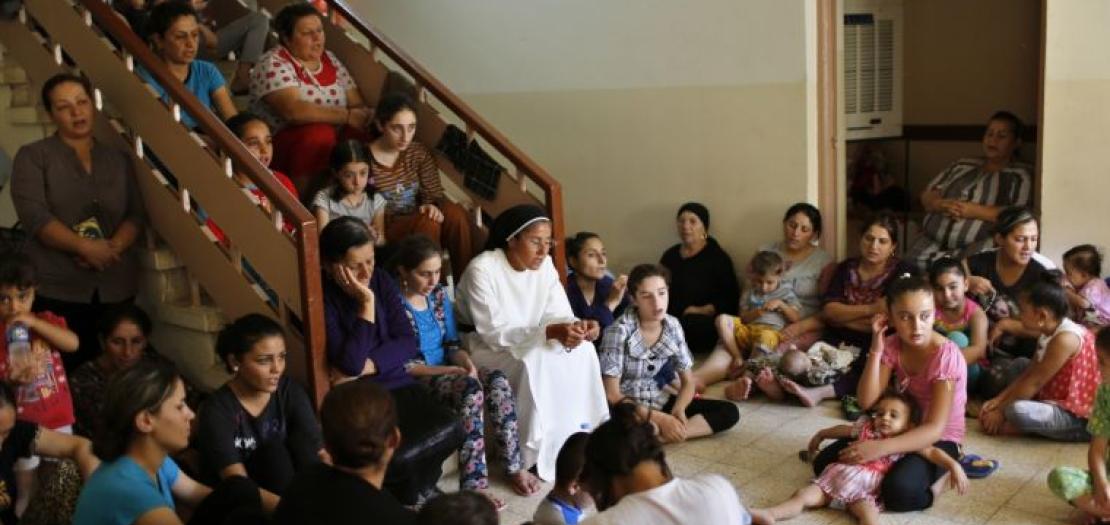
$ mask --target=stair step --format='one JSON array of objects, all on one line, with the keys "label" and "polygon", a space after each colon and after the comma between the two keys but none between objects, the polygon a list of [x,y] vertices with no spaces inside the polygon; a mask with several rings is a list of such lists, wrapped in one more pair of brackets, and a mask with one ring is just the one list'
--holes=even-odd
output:
[{"label": "stair step", "polygon": [[13,64],[4,64],[0,69],[0,84],[12,85],[27,84],[28,82],[27,76],[25,71],[23,68]]},{"label": "stair step", "polygon": [[200,332],[215,334],[224,326],[224,320],[218,307],[203,305],[197,306],[184,302],[168,302],[156,305],[158,312],[157,318],[162,322]]},{"label": "stair step", "polygon": [[145,269],[159,271],[166,271],[182,267],[183,265],[173,252],[168,246],[163,244],[152,250],[148,249],[140,250],[141,261]]},{"label": "stair step", "polygon": [[40,126],[52,124],[52,122],[46,113],[35,106],[25,106],[21,107],[12,107],[7,112],[9,115],[9,122],[13,125],[31,125]]}]

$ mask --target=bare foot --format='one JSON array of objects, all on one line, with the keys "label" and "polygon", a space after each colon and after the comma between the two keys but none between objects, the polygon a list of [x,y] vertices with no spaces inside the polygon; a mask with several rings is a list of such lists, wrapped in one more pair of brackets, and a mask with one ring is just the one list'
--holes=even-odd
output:
[{"label": "bare foot", "polygon": [[498,513],[502,511],[507,507],[507,504],[492,494],[488,492],[482,491],[477,492],[486,498],[492,503]]},{"label": "bare foot", "polygon": [[797,397],[803,406],[808,407],[814,407],[823,399],[810,390],[799,385],[795,382],[786,378],[780,378],[779,383],[784,391]]},{"label": "bare foot", "polygon": [[759,390],[765,394],[768,398],[777,401],[784,400],[785,394],[782,388],[779,384],[773,372],[768,369],[762,369],[755,379],[755,383]]},{"label": "bare foot", "polygon": [[750,513],[753,525],[772,525],[776,523],[776,519],[767,509],[750,509],[749,513]]},{"label": "bare foot", "polygon": [[734,401],[742,401],[748,399],[751,391],[752,381],[750,377],[745,376],[737,380],[726,387],[724,391],[724,394],[727,399]]},{"label": "bare foot", "polygon": [[530,472],[526,470],[522,470],[509,476],[515,493],[522,496],[530,496],[536,493],[540,488],[540,480]]}]

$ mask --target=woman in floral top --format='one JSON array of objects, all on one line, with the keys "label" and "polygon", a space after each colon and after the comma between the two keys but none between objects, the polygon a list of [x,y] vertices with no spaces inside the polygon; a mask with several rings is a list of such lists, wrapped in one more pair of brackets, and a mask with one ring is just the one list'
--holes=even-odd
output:
[{"label": "woman in floral top", "polygon": [[[695,387],[692,370],[692,360],[679,319],[667,314],[668,292],[668,270],[658,265],[645,264],[634,267],[627,282],[635,303],[605,331],[599,351],[599,356],[605,391],[611,405],[627,399],[638,404],[637,411],[658,427],[661,439],[668,444],[724,431],[735,425],[739,419],[739,411],[733,403],[719,400],[694,399]],[[682,385],[677,396],[663,390],[655,380],[656,372],[667,363],[671,363]]]},{"label": "woman in floral top", "polygon": [[914,273],[914,268],[897,257],[899,225],[891,215],[879,214],[861,228],[860,257],[848,259],[838,265],[823,297],[823,306],[826,328],[822,340],[836,346],[842,343],[858,347],[861,353],[848,372],[832,384],[813,388],[805,388],[787,379],[782,379],[782,385],[787,392],[797,396],[805,406],[814,406],[825,398],[838,398],[855,393],[871,344],[871,323],[873,316],[887,311],[884,293],[888,283],[898,276]]}]

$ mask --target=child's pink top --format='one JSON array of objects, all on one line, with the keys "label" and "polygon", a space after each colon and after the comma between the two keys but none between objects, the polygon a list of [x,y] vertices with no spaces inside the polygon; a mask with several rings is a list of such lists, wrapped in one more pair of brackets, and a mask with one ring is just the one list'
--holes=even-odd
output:
[{"label": "child's pink top", "polygon": [[1084,316],[1084,321],[1093,321],[1086,324],[1091,325],[1103,326],[1110,323],[1110,288],[1102,278],[1093,278],[1080,290],[1079,294],[1091,304],[1088,310],[1088,315]]},{"label": "child's pink top", "polygon": [[935,323],[934,328],[944,336],[953,331],[969,331],[971,320],[975,313],[981,309],[977,302],[969,297],[965,299],[964,308],[957,322],[951,324],[945,320],[942,309],[938,306],[935,311]]},{"label": "child's pink top", "polygon": [[[27,385],[13,385],[16,395],[17,417],[52,430],[71,425],[75,422],[75,414],[69,386],[59,351],[51,348],[43,374]],[[8,355],[6,338],[0,336],[0,380],[9,381]],[[63,328],[67,327],[65,318],[49,312],[39,312],[34,315],[47,322]],[[42,339],[32,331],[32,341]],[[7,326],[2,327],[6,334]]]},{"label": "child's pink top", "polygon": [[928,413],[933,400],[933,384],[938,381],[953,381],[953,402],[948,415],[948,420],[940,439],[961,444],[965,434],[965,410],[967,399],[967,365],[964,357],[955,343],[947,338],[935,353],[924,371],[915,375],[909,375],[902,366],[901,358],[902,342],[895,334],[886,338],[882,364],[891,368],[894,372],[898,391],[905,392],[917,402],[923,415]]}]

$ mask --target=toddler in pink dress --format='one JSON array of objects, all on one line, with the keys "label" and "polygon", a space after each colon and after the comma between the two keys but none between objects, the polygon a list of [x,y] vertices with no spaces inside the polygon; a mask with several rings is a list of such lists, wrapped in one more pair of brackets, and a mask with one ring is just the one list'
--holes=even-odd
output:
[{"label": "toddler in pink dress", "polygon": [[[828,506],[843,506],[864,525],[876,523],[882,508],[879,498],[879,490],[885,474],[905,454],[897,453],[858,463],[837,462],[830,465],[810,484],[796,492],[790,499],[773,507],[751,510],[753,521],[756,525],[770,525],[780,520],[799,516],[806,508],[820,508]],[[906,432],[920,420],[920,412],[911,398],[897,392],[890,392],[883,395],[875,404],[870,417],[860,419],[853,425],[839,425],[821,430],[811,440],[806,454],[809,459],[815,457],[820,444],[827,439],[854,438],[857,442],[890,438]],[[931,446],[917,453],[950,472],[949,483],[962,494],[966,491],[968,480],[958,462],[940,449]]]}]

